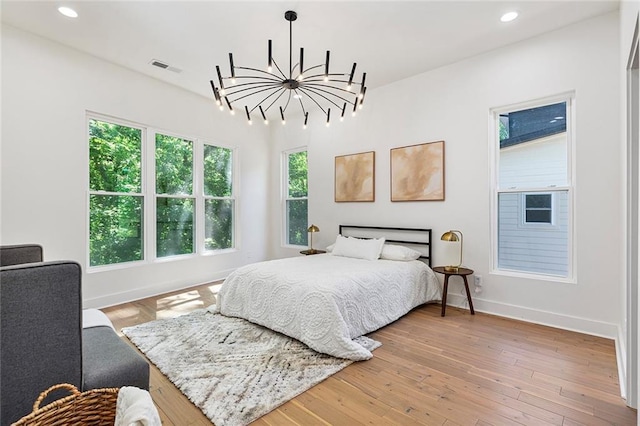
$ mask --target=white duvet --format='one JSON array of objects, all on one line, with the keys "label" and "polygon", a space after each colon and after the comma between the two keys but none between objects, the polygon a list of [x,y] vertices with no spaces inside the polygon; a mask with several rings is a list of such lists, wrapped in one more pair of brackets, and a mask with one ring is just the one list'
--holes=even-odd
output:
[{"label": "white duvet", "polygon": [[441,298],[441,290],[434,273],[424,262],[416,261],[364,260],[323,254],[256,263],[239,268],[226,279],[218,294],[215,310],[226,316],[243,318],[299,340],[318,352],[353,360],[364,360],[372,357],[371,352],[352,340],[357,337],[376,330],[396,320],[418,305]]}]

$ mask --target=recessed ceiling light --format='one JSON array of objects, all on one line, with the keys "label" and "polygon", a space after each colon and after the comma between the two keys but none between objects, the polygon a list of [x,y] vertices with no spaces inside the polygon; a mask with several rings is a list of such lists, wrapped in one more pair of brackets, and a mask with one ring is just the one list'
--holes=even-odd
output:
[{"label": "recessed ceiling light", "polygon": [[501,22],[509,22],[514,20],[518,17],[518,13],[514,11],[510,12],[508,12],[502,15],[501,19],[500,17]]},{"label": "recessed ceiling light", "polygon": [[64,7],[64,6],[58,8],[58,11],[65,16],[72,18],[74,18],[78,17],[78,15],[76,11],[68,7]]}]

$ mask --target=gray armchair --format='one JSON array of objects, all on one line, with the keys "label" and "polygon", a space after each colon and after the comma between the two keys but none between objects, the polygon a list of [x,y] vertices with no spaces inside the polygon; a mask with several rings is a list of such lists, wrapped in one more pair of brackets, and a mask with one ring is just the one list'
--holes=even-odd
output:
[{"label": "gray armchair", "polygon": [[[42,262],[42,249],[39,245],[0,246],[0,395],[0,425],[9,425],[32,411],[33,403],[42,391],[55,384],[70,383],[83,390],[98,388],[133,386],[149,390],[149,365],[137,352],[118,336],[111,327],[101,326],[82,329],[81,265],[72,261]],[[59,394],[50,396],[49,401],[59,398]]]}]

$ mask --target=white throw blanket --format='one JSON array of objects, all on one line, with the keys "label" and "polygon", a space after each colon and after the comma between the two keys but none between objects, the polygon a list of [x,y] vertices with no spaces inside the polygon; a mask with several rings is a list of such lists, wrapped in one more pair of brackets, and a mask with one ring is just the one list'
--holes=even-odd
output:
[{"label": "white throw blanket", "polygon": [[99,310],[95,309],[85,309],[82,311],[83,315],[83,328],[89,328],[93,327],[106,326],[110,327],[115,330],[111,322],[105,313]]},{"label": "white throw blanket", "polygon": [[217,296],[217,304],[209,309],[227,316],[243,318],[299,340],[318,352],[353,360],[364,360],[372,357],[371,352],[352,340],[357,337],[376,330],[396,320],[418,305],[441,298],[441,288],[434,273],[424,262],[416,261],[363,260],[325,254],[283,259],[253,264],[239,268],[226,279]]},{"label": "white throw blanket", "polygon": [[115,426],[161,426],[161,421],[157,410],[149,393],[145,390],[134,387],[125,386],[119,389],[117,401],[116,410]]}]

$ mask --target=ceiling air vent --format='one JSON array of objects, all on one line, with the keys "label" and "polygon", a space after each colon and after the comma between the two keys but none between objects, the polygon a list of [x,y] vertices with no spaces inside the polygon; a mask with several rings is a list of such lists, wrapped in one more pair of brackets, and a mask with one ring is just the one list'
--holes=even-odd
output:
[{"label": "ceiling air vent", "polygon": [[154,59],[150,61],[151,65],[159,68],[174,72],[175,73],[181,73],[182,69],[168,65],[168,64],[158,60]]},{"label": "ceiling air vent", "polygon": [[152,65],[163,69],[167,69],[169,66],[169,65],[155,59],[150,62],[151,64]]}]

